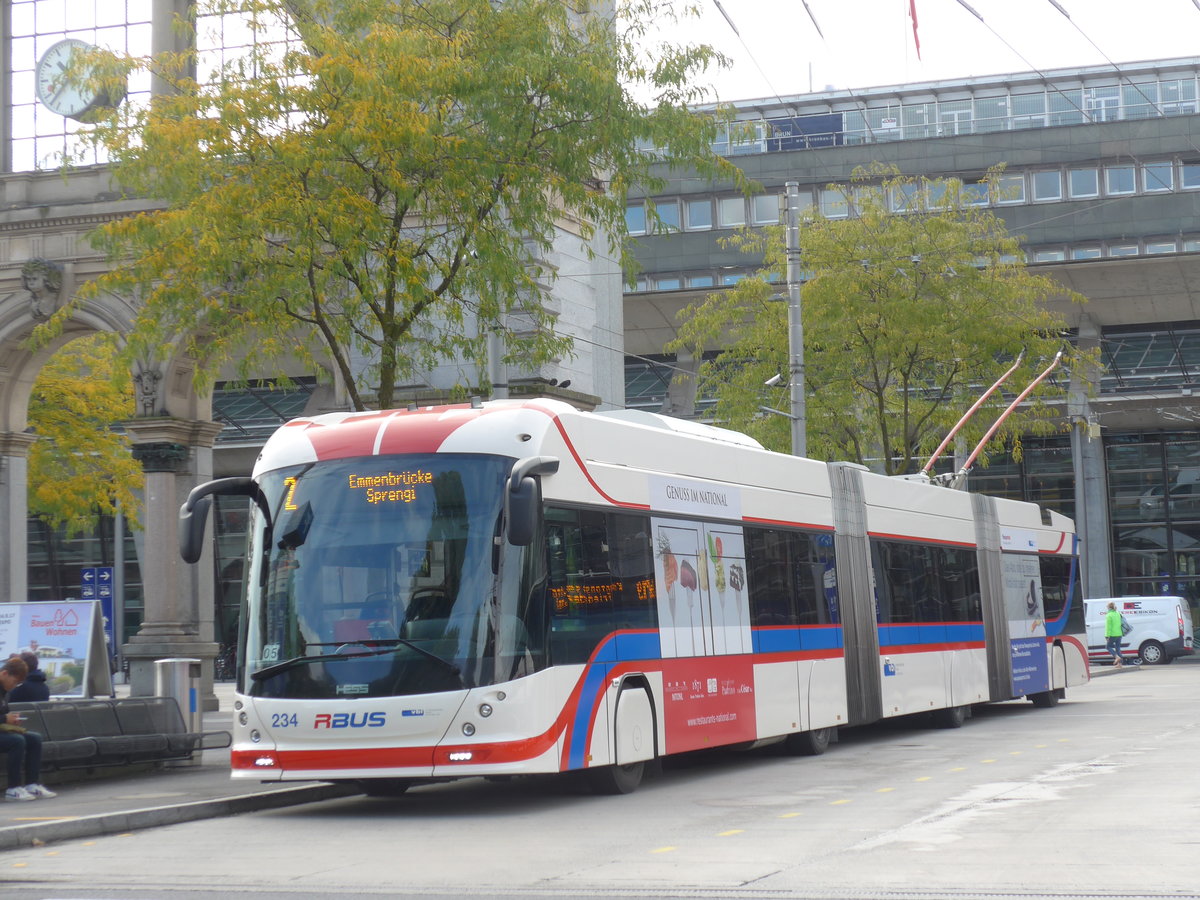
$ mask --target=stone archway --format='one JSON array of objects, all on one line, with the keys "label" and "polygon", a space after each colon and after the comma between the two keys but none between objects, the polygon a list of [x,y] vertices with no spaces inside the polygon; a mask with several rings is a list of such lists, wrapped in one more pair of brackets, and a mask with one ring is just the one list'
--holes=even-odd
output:
[{"label": "stone archway", "polygon": [[[37,374],[54,353],[73,340],[97,332],[127,333],[136,311],[132,300],[109,295],[89,301],[74,312],[59,335],[35,352],[26,343],[36,326],[75,294],[78,287],[108,268],[105,260],[88,245],[87,233],[103,221],[131,214],[154,204],[113,199],[105,170],[75,171],[65,180],[60,172],[0,176],[0,197],[22,200],[0,212],[0,590],[5,600],[22,601],[27,598],[27,453],[37,436],[28,433],[27,406]],[[213,444],[220,427],[211,421],[211,398],[198,396],[193,389],[194,364],[183,356],[164,363],[142,365],[133,373],[137,392],[135,418],[125,423],[145,475],[142,521],[146,532],[140,564],[146,605],[141,631],[122,648],[130,666],[133,695],[155,694],[154,659],[187,656],[202,659],[204,708],[216,708],[211,686],[217,647],[213,639],[213,575],[211,558],[194,567],[181,564],[175,540],[179,507],[194,485],[213,476]]]}]

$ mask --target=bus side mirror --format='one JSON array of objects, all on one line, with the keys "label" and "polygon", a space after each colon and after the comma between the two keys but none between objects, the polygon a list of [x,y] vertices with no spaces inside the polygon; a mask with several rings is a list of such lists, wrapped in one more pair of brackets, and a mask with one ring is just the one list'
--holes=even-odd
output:
[{"label": "bus side mirror", "polygon": [[258,485],[250,477],[229,477],[206,482],[194,488],[180,508],[178,533],[180,554],[184,561],[190,564],[197,563],[203,553],[205,529],[214,494],[248,496],[259,506],[270,524],[270,515],[266,499]]},{"label": "bus side mirror", "polygon": [[521,480],[516,489],[509,491],[508,540],[513,546],[527,546],[532,543],[537,527],[540,508],[540,484],[534,477],[526,476]]},{"label": "bus side mirror", "polygon": [[198,563],[204,548],[204,537],[209,511],[212,504],[211,497],[206,496],[197,500],[189,511],[187,503],[181,506],[178,533],[180,554],[184,561],[190,564]]},{"label": "bus side mirror", "polygon": [[539,481],[532,476],[557,472],[559,465],[559,458],[540,456],[520,459],[514,465],[509,476],[506,497],[508,542],[515,546],[529,546],[533,541],[540,518],[541,494]]}]

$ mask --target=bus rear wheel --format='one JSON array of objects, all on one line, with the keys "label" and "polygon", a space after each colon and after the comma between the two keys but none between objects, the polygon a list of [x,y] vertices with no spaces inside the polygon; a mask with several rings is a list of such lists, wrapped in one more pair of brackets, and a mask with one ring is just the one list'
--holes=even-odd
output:
[{"label": "bus rear wheel", "polygon": [[592,791],[597,794],[612,795],[632,793],[641,784],[646,764],[640,761],[625,765],[610,765],[587,770],[587,781]]},{"label": "bus rear wheel", "polygon": [[814,756],[823,754],[827,749],[831,740],[832,728],[823,728],[788,734],[785,739],[785,748],[790,754],[806,756]]},{"label": "bus rear wheel", "polygon": [[1056,706],[1065,693],[1065,689],[1052,689],[1050,690],[1029,695],[1029,698],[1035,707],[1042,708],[1050,708]]},{"label": "bus rear wheel", "polygon": [[962,727],[967,717],[967,706],[954,706],[935,710],[932,714],[932,720],[934,725],[939,728],[952,729]]}]

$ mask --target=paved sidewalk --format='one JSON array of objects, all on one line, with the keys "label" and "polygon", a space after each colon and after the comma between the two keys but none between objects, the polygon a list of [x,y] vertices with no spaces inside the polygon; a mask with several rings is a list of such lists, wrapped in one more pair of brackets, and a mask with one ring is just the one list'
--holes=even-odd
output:
[{"label": "paved sidewalk", "polygon": [[[98,836],[270,808],[299,804],[358,793],[352,787],[322,783],[267,783],[230,779],[229,749],[203,751],[195,764],[119,774],[115,772],[102,778],[50,786],[59,794],[53,799],[30,802],[0,802],[0,851],[62,840]],[[233,693],[231,684],[216,685],[220,710],[203,714],[204,730],[231,730]],[[128,688],[117,687],[118,696]]]}]

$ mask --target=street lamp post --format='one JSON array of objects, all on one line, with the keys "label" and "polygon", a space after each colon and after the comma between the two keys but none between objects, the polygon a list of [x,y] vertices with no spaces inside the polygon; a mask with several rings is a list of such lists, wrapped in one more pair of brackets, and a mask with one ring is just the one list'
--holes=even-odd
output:
[{"label": "street lamp post", "polygon": [[797,182],[787,182],[785,186],[785,200],[786,277],[788,293],[790,414],[792,447],[792,455],[806,456],[806,423],[803,330],[801,310],[800,258],[799,235],[799,194]]}]

